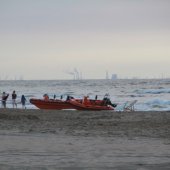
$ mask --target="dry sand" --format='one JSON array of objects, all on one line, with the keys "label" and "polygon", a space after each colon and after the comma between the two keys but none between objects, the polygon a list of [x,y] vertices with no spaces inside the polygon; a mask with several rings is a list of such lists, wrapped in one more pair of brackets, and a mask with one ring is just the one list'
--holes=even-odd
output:
[{"label": "dry sand", "polygon": [[169,170],[170,164],[170,112],[124,112],[102,111],[95,112],[91,111],[66,111],[38,110],[4,109],[0,109],[0,169],[11,170],[16,170],[31,169],[38,170],[36,169],[51,170],[57,169],[64,170],[77,170],[81,169],[98,170],[108,169],[125,170]]},{"label": "dry sand", "polygon": [[170,112],[124,112],[102,111],[95,112],[93,111],[68,111],[64,110],[60,111],[55,110],[38,110],[32,109],[28,110],[14,109],[0,109],[0,130],[13,130],[21,132],[36,132],[61,134],[85,136],[107,136],[105,137],[113,136],[117,136],[140,137],[138,136],[147,137],[166,138],[170,138]]}]

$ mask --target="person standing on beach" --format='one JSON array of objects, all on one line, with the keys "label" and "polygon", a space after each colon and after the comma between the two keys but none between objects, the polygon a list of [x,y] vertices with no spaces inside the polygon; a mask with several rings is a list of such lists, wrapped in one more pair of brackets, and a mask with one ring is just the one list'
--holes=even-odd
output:
[{"label": "person standing on beach", "polygon": [[12,102],[13,108],[16,107],[17,109],[17,105],[16,100],[17,96],[15,92],[16,91],[13,91],[12,96]]},{"label": "person standing on beach", "polygon": [[4,91],[2,95],[2,101],[1,99],[2,105],[3,106],[1,107],[6,108],[6,101],[9,95],[10,94],[6,94]]},{"label": "person standing on beach", "polygon": [[22,108],[25,109],[26,109],[25,105],[26,101],[26,99],[24,95],[21,96],[21,100]]}]

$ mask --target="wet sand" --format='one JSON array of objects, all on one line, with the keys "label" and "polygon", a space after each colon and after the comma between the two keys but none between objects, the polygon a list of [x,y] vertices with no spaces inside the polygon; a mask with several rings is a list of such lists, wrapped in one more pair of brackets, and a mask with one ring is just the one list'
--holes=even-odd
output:
[{"label": "wet sand", "polygon": [[51,170],[55,169],[72,170],[85,169],[96,170],[100,169],[141,170],[169,170],[170,164],[170,112],[124,112],[102,111],[97,112],[89,111],[65,111],[37,110],[5,109],[0,109],[0,167],[3,169],[38,169]]},{"label": "wet sand", "polygon": [[170,138],[170,112],[124,112],[102,111],[95,112],[93,111],[62,111],[42,110],[38,110],[32,109],[28,110],[14,109],[0,109],[0,130],[15,130],[21,132],[29,132],[51,133],[58,134],[74,135],[83,136],[101,136],[112,137],[116,136],[139,137],[137,136],[144,137],[169,138]]}]

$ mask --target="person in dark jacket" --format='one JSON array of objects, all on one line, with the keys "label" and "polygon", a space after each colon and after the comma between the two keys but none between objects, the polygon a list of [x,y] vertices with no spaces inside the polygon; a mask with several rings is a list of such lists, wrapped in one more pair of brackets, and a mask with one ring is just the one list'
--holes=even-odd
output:
[{"label": "person in dark jacket", "polygon": [[12,96],[12,102],[13,108],[16,107],[17,109],[17,105],[16,100],[17,96],[15,91],[13,91]]},{"label": "person in dark jacket", "polygon": [[24,95],[21,96],[21,100],[22,108],[25,109],[26,109],[25,103],[26,105],[26,99]]},{"label": "person in dark jacket", "polygon": [[2,105],[3,106],[1,107],[6,108],[6,101],[9,95],[10,94],[6,94],[4,91],[2,95],[2,101],[1,99]]}]

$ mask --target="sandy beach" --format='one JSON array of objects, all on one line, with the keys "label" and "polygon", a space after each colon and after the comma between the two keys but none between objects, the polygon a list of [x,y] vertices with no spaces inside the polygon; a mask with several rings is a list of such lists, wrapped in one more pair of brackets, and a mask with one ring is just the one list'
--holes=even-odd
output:
[{"label": "sandy beach", "polygon": [[124,112],[102,111],[95,112],[91,111],[66,111],[38,110],[30,109],[26,110],[16,109],[0,109],[0,139],[1,143],[0,148],[0,167],[7,169],[80,169],[105,169],[154,170],[168,170],[170,166],[170,112]]},{"label": "sandy beach", "polygon": [[119,136],[136,137],[140,136],[145,137],[170,138],[170,112],[124,112],[102,111],[95,112],[93,111],[68,111],[64,110],[60,111],[48,110],[39,110],[31,109],[27,110],[15,109],[0,109],[0,130],[15,130],[21,132],[44,132],[60,134],[84,136]]}]

